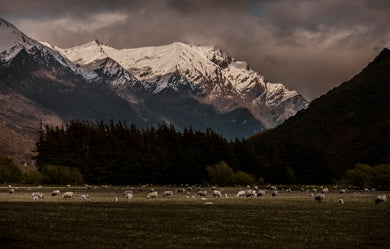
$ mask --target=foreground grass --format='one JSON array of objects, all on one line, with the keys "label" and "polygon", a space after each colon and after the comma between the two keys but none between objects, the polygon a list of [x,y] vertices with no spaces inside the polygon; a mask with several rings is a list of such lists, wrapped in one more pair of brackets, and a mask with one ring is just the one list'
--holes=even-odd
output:
[{"label": "foreground grass", "polygon": [[[109,198],[110,194],[106,191],[98,194],[103,197],[97,201],[83,202],[78,200],[68,201],[50,199],[42,202],[20,201],[17,196],[14,201],[6,201],[0,196],[0,243],[0,248],[390,248],[390,206],[386,203],[375,205],[371,196],[361,196],[349,195],[344,197],[346,203],[341,205],[332,200],[337,198],[336,194],[324,203],[317,203],[301,194],[252,199],[239,199],[233,198],[216,200],[209,198],[214,204],[206,206],[203,200],[179,198],[150,200],[136,197],[133,203],[104,201],[103,198]],[[28,193],[20,193],[21,197]]]}]

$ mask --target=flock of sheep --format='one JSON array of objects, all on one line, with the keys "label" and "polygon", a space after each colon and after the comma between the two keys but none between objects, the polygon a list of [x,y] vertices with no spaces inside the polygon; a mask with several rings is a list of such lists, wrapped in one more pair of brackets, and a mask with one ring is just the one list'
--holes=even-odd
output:
[{"label": "flock of sheep", "polygon": [[[235,197],[238,198],[255,198],[260,197],[266,195],[267,189],[260,189],[256,186],[247,186],[247,189],[238,191]],[[206,200],[208,192],[207,190],[203,190],[199,187],[192,186],[188,186],[186,191],[184,188],[179,188],[175,191],[179,194],[185,195],[186,198],[190,198],[191,191],[196,191],[197,195],[199,195],[202,200]],[[316,196],[313,192],[317,192],[317,188],[312,188],[311,191],[310,197],[319,203],[324,201],[327,193],[329,192],[329,188],[322,188]],[[221,197],[229,198],[227,194],[222,195],[223,189],[217,190],[216,187],[211,187],[211,196],[214,198],[223,198]],[[40,192],[32,192],[32,198],[33,202],[45,199],[44,198],[44,194]],[[128,189],[123,192],[123,194],[128,202],[129,202],[134,198],[133,191]],[[147,199],[158,199],[158,192],[152,188],[146,196]],[[387,201],[387,195],[380,195],[375,198],[375,204]],[[64,200],[73,198],[74,192],[68,191],[64,192],[62,196]],[[270,186],[269,190],[273,191],[271,193],[272,197],[276,197],[278,194],[278,188],[275,186]],[[173,191],[163,191],[162,197],[166,198],[173,197],[174,193]],[[81,200],[89,200],[91,195],[87,194],[83,194],[79,196]],[[52,197],[56,197],[60,196],[60,190],[54,190],[51,194]],[[9,192],[10,194],[14,193],[17,188],[13,188],[10,184],[9,187]],[[346,190],[341,188],[338,193],[341,194],[345,194]],[[291,188],[287,189],[282,188],[281,191],[292,192]],[[338,199],[338,203],[343,204],[345,200],[341,199]],[[113,199],[114,203],[118,201],[118,198],[116,195]],[[309,192],[309,190],[301,188],[301,192]],[[92,188],[88,185],[86,185],[87,189]],[[364,189],[365,193],[369,191],[368,189]],[[103,188],[108,188],[108,186],[104,185]],[[70,184],[65,187],[70,188]],[[196,197],[192,195],[192,199]],[[138,190],[143,191],[143,188]]]}]

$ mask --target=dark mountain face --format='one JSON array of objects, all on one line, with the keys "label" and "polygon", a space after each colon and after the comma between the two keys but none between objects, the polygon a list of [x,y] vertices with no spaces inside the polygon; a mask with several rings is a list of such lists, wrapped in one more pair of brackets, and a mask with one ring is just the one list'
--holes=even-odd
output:
[{"label": "dark mountain face", "polygon": [[57,114],[65,120],[80,118],[91,120],[102,119],[106,120],[111,119],[131,120],[138,125],[146,125],[143,121],[139,119],[128,103],[116,95],[106,85],[92,85],[66,67],[60,64],[56,59],[49,55],[42,56],[41,51],[36,50],[31,53],[21,50],[9,63],[1,66],[2,73],[1,78],[4,85],[11,88],[18,93]]},{"label": "dark mountain face", "polygon": [[[390,50],[384,49],[365,69],[349,81],[344,83],[312,102],[307,109],[298,113],[283,124],[271,130],[252,136],[250,140],[258,155],[271,167],[278,167],[283,163],[290,166],[297,172],[301,172],[298,178],[310,181],[307,176],[313,172],[322,173],[324,179],[338,178],[342,176],[346,169],[351,168],[357,163],[367,163],[373,165],[390,162]],[[276,145],[283,151],[282,156],[276,161],[262,151],[273,151],[269,148]],[[292,146],[296,151],[299,147],[300,153],[290,153]],[[303,170],[307,171],[304,175]]]}]

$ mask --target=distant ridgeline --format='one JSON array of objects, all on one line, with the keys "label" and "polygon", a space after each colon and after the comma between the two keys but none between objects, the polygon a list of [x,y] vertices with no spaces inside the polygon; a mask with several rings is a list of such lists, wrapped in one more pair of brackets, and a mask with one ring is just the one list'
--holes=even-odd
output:
[{"label": "distant ridgeline", "polygon": [[75,120],[60,128],[58,127],[41,126],[39,139],[36,144],[36,157],[38,170],[43,173],[48,165],[55,165],[76,168],[80,171],[85,182],[95,184],[101,183],[118,184],[132,184],[147,183],[158,184],[203,183],[210,182],[210,174],[206,171],[207,166],[219,164],[222,159],[235,171],[246,172],[254,176],[264,176],[262,170],[251,151],[247,146],[245,140],[230,142],[210,129],[202,132],[186,127],[183,132],[178,132],[173,125],[162,123],[156,128],[152,127],[140,130],[133,124],[128,128],[125,123],[112,121],[108,123],[102,121],[94,123],[85,121]]}]

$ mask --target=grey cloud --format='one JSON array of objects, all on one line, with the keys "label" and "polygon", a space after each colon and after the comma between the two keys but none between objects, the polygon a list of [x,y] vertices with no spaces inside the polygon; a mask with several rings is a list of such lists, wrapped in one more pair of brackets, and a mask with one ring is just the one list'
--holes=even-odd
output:
[{"label": "grey cloud", "polygon": [[289,87],[298,91],[309,99],[319,96],[357,73],[385,46],[389,46],[390,34],[388,27],[390,20],[390,1],[380,0],[347,1],[339,0],[328,1],[322,0],[315,1],[303,0],[294,1],[286,0],[252,0],[244,1],[222,0],[146,0],[120,1],[88,0],[48,1],[44,0],[26,1],[3,0],[0,4],[0,16],[12,22],[27,34],[39,40],[44,40],[61,47],[69,47],[81,44],[96,38],[116,48],[126,48],[167,44],[175,41],[179,41],[202,45],[214,45],[229,52],[237,59],[247,61],[252,68],[263,74],[272,82],[281,82]]}]

